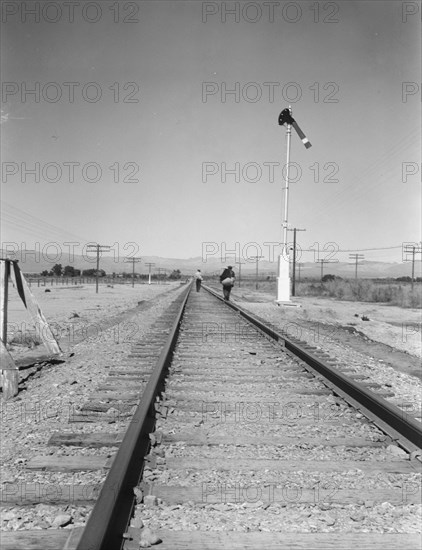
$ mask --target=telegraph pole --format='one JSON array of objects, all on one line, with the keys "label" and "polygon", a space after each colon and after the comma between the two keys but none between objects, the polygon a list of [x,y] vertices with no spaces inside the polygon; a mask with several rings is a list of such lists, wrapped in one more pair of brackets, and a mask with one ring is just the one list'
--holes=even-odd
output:
[{"label": "telegraph pole", "polygon": [[87,245],[87,249],[96,250],[96,293],[98,293],[98,287],[99,267],[100,253],[110,250],[111,246],[107,245],[103,245],[97,244],[95,245]]},{"label": "telegraph pole", "polygon": [[139,262],[143,259],[140,257],[129,257],[124,260],[125,263],[132,263],[132,288],[134,288],[135,270],[135,263]]},{"label": "telegraph pole", "polygon": [[161,272],[164,272],[164,274],[166,273],[167,269],[159,267],[157,268],[158,272],[159,281],[161,281]]},{"label": "telegraph pole", "polygon": [[157,265],[154,263],[145,263],[145,265],[149,267],[149,276],[148,283],[150,286],[151,282],[151,267]]},{"label": "telegraph pole", "polygon": [[321,280],[322,282],[323,274],[323,265],[327,263],[336,263],[336,261],[323,259],[320,259],[315,262],[321,264]]},{"label": "telegraph pole", "polygon": [[292,228],[294,229],[288,229],[288,231],[293,231],[294,235],[293,244],[293,263],[292,282],[292,296],[295,296],[295,286],[296,256],[296,232],[299,231],[306,231],[306,229]]},{"label": "telegraph pole", "polygon": [[303,263],[298,263],[300,262],[297,263],[298,269],[298,281],[299,283],[301,279],[300,278],[301,267],[305,266],[304,265]]},{"label": "telegraph pole", "polygon": [[362,254],[349,254],[349,258],[353,260],[355,260],[355,280],[357,280],[358,263],[359,261],[364,259],[364,255]]},{"label": "telegraph pole", "polygon": [[256,261],[256,290],[258,290],[258,265],[259,259],[261,259],[265,256],[260,256],[256,255],[258,256],[250,256],[251,259],[255,259]]},{"label": "telegraph pole", "polygon": [[235,262],[238,266],[239,264],[239,277],[238,281],[239,280],[238,286],[240,289],[241,283],[241,265],[244,265],[244,262],[238,261],[240,262]]},{"label": "telegraph pole", "polygon": [[414,289],[414,278],[415,258],[415,254],[420,254],[422,253],[422,249],[418,247],[418,248],[414,245],[405,245],[404,253],[408,254],[412,254],[412,267],[411,286],[412,293]]}]

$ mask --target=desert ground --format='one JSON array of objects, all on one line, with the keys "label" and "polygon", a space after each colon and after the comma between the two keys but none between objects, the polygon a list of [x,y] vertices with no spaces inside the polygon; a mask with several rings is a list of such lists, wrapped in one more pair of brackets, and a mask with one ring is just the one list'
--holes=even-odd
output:
[{"label": "desert ground", "polygon": [[[100,336],[101,332],[113,325],[117,326],[125,321],[124,313],[137,308],[141,308],[159,296],[181,287],[178,281],[173,283],[163,284],[136,284],[133,288],[131,284],[105,285],[100,284],[98,295],[95,291],[95,284],[88,284],[77,286],[40,286],[32,285],[31,290],[41,310],[48,322],[61,348],[65,352],[69,351],[73,345],[89,336]],[[36,332],[35,325],[14,287],[9,287],[8,322],[8,348],[12,356],[16,359],[33,358],[47,353]],[[136,327],[132,326],[133,337],[136,338]]]},{"label": "desert ground", "polygon": [[[274,295],[265,290],[235,287],[232,292],[232,299],[256,314],[268,318],[288,333],[300,338],[312,336],[315,343],[329,337],[343,338],[349,345],[359,346],[364,350],[370,345],[382,355],[382,349],[388,356],[397,351],[404,373],[414,371],[417,358],[422,358],[421,337],[421,310],[376,303],[339,301],[331,298],[307,297],[293,297],[291,306],[277,306]],[[32,285],[31,290],[58,340],[61,347],[67,349],[72,343],[72,337],[77,331],[92,335],[101,330],[105,322],[109,327],[115,317],[130,309],[141,306],[140,302],[147,302],[162,294],[180,286],[179,282],[167,284],[137,284],[133,289],[130,284],[100,285],[96,295],[94,283],[77,286],[40,286]],[[20,354],[29,347],[42,351],[42,346],[34,345],[35,327],[13,286],[9,291],[8,324],[8,340],[11,352]],[[413,374],[420,375],[422,370],[417,368]],[[220,286],[212,285],[217,291]],[[409,365],[406,369],[406,358]]]}]

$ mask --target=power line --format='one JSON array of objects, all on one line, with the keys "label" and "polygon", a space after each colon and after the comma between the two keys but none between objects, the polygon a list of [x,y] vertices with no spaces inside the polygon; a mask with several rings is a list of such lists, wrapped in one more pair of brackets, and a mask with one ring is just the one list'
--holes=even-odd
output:
[{"label": "power line", "polygon": [[[328,210],[337,210],[347,201],[348,205],[352,203],[362,196],[363,189],[367,192],[371,189],[375,189],[382,185],[385,186],[386,181],[394,176],[386,163],[390,161],[399,154],[404,152],[408,153],[409,146],[415,143],[416,138],[419,134],[419,129],[414,129],[410,135],[406,135],[403,139],[385,151],[371,164],[366,167],[362,167],[358,175],[350,170],[350,178],[353,178],[353,183],[343,187],[333,194],[330,194],[329,202],[325,202],[318,207],[312,206],[312,212],[308,210],[305,214],[309,220],[309,216],[317,216],[319,220],[323,214]],[[380,168],[386,171],[387,176],[380,176],[380,181],[373,182],[373,174],[377,174]],[[352,192],[356,195],[351,196]]]}]

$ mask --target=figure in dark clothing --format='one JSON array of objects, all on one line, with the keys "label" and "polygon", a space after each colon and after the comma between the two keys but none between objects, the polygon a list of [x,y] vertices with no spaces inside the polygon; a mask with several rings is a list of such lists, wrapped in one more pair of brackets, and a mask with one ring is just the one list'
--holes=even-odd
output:
[{"label": "figure in dark clothing", "polygon": [[223,290],[224,300],[229,301],[230,299],[230,294],[235,281],[235,275],[232,266],[228,266],[223,272],[220,276],[220,281],[223,286]]},{"label": "figure in dark clothing", "polygon": [[200,270],[198,269],[194,276],[196,283],[196,291],[199,292],[201,288],[201,285],[203,278]]}]

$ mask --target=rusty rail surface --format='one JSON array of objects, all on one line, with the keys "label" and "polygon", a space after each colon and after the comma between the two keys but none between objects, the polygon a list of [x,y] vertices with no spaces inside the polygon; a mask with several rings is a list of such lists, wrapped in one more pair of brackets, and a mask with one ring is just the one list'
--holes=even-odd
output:
[{"label": "rusty rail surface", "polygon": [[77,546],[77,550],[109,550],[121,548],[123,535],[129,523],[134,503],[134,496],[133,489],[139,482],[143,466],[143,459],[147,452],[149,444],[149,433],[153,430],[155,413],[154,408],[155,397],[159,394],[171,357],[177,338],[179,326],[191,287],[190,284],[186,290],[181,305],[170,330],[168,339],[159,357],[126,433],[117,453],[111,468]]}]

